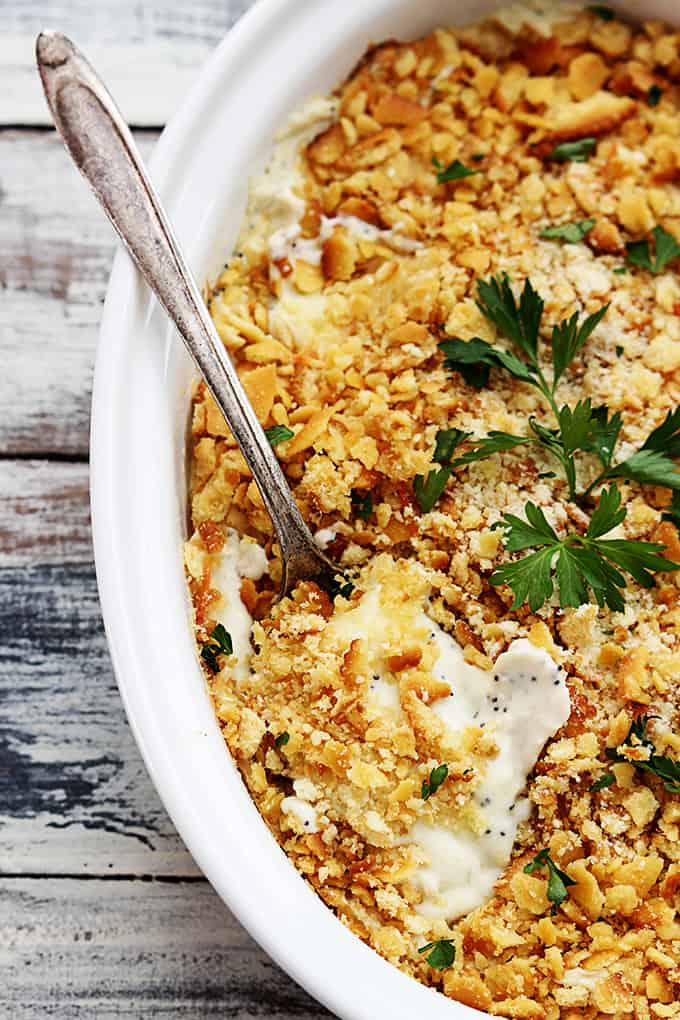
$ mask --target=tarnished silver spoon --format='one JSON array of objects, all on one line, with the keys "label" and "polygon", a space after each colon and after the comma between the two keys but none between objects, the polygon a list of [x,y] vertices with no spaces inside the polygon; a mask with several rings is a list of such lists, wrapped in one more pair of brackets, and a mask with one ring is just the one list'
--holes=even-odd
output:
[{"label": "tarnished silver spoon", "polygon": [[329,588],[340,570],[319,550],[296,505],[278,461],[253,410],[225,348],[219,338],[158,197],[148,177],[131,134],[106,87],[74,44],[65,35],[45,30],[36,39],[36,58],[46,98],[58,132],[73,160],[101,204],[145,280],[177,328],[187,348],[223,414],[247,462],[274,526],[282,557],[282,596],[303,579],[315,580]]}]

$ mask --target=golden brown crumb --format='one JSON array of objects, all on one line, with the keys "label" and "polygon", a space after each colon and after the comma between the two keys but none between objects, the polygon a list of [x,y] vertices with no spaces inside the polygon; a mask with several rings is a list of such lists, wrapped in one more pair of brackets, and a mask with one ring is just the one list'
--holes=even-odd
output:
[{"label": "golden brown crumb", "polygon": [[[333,608],[324,593],[310,585],[275,607],[267,586],[247,584],[242,595],[255,617],[257,684],[234,685],[226,669],[211,681],[217,715],[252,796],[283,848],[322,898],[355,933],[403,970],[460,1002],[500,1016],[549,1020],[680,1017],[680,801],[655,778],[622,761],[611,766],[615,783],[595,793],[589,787],[610,765],[604,750],[621,745],[638,713],[662,714],[669,723],[664,753],[680,753],[679,646],[678,575],[667,575],[650,591],[630,584],[623,614],[587,606],[511,612],[509,593],[488,583],[502,550],[494,523],[532,498],[557,526],[577,515],[561,479],[540,477],[554,465],[524,450],[459,470],[432,513],[420,514],[413,498],[412,478],[427,471],[438,428],[526,433],[529,416],[545,414],[538,395],[501,375],[478,392],[444,369],[437,345],[443,335],[497,339],[475,303],[475,279],[506,271],[516,282],[528,277],[545,300],[545,328],[576,311],[593,312],[610,301],[609,313],[559,390],[565,404],[587,397],[623,414],[622,443],[635,446],[680,400],[680,287],[671,271],[658,276],[624,264],[625,244],[660,226],[680,239],[680,34],[656,22],[633,27],[585,10],[560,18],[549,37],[511,30],[500,20],[373,48],[337,92],[338,116],[307,145],[300,163],[306,207],[302,237],[319,247],[319,259],[274,260],[258,245],[229,263],[213,288],[209,309],[263,425],[287,425],[295,436],[276,448],[297,502],[313,529],[334,528],[329,552],[346,568],[382,571],[389,587],[395,560],[417,587],[419,563],[428,572],[433,617],[464,646],[466,659],[485,668],[518,635],[546,648],[568,670],[573,716],[546,747],[528,787],[535,813],[521,828],[512,859],[488,903],[452,925],[427,925],[413,908],[418,895],[403,878],[407,851],[388,849],[385,834],[425,809],[417,791],[442,748],[427,700],[437,696],[417,642],[390,650],[406,721],[398,727],[368,713],[357,684],[362,672],[361,645],[340,652],[324,642]],[[227,526],[254,538],[275,558],[271,525],[242,456],[209,395],[199,386],[193,417],[192,515],[207,554],[216,550]],[[632,484],[624,489],[626,537],[664,542],[672,559],[680,557],[677,528],[663,521],[660,495]],[[280,807],[293,777],[302,774],[329,823],[320,833],[305,833]],[[575,883],[559,911],[551,917],[544,879],[522,869],[542,846]],[[545,227],[590,217],[598,221],[582,245],[540,239]],[[466,754],[456,760],[449,750],[450,776],[434,810],[448,811],[454,797],[467,798]],[[457,949],[454,967],[438,973],[416,951],[425,941],[451,937]],[[192,580],[199,639],[204,639],[214,596],[201,564]],[[595,137],[589,161],[562,163],[548,159],[557,142]],[[458,159],[478,174],[439,184],[433,159],[443,167]],[[351,493],[371,494],[371,513],[359,516]],[[646,103],[653,84],[662,90],[658,105]],[[349,230],[345,217],[354,217],[370,229]],[[285,731],[290,738],[282,749],[273,739]],[[321,239],[323,217],[336,220]],[[343,798],[342,825],[333,802]],[[399,584],[391,592],[398,615]]]}]

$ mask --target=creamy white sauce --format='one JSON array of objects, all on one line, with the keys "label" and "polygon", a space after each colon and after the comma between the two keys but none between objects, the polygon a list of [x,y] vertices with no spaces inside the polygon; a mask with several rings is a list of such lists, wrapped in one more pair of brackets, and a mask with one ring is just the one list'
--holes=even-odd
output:
[{"label": "creamy white sauce", "polygon": [[284,813],[293,815],[297,820],[301,828],[310,833],[314,833],[318,832],[318,822],[316,810],[312,804],[305,800],[297,796],[291,796],[283,799],[281,803],[281,809]]},{"label": "creamy white sauce", "polygon": [[252,649],[251,645],[252,619],[240,596],[242,578],[259,579],[267,570],[267,559],[263,549],[255,542],[247,538],[241,538],[236,531],[230,529],[223,549],[215,556],[211,573],[211,586],[219,591],[221,596],[211,610],[218,622],[222,624],[231,636],[236,662],[232,670],[234,678],[239,682],[247,677]]},{"label": "creamy white sauce", "polygon": [[471,910],[487,898],[509,859],[519,823],[530,816],[529,800],[521,796],[528,776],[548,738],[566,722],[570,713],[570,700],[563,673],[547,653],[524,639],[515,640],[499,658],[490,674],[465,662],[460,646],[436,624],[431,623],[431,639],[440,652],[432,673],[451,687],[451,696],[435,702],[432,708],[452,731],[461,731],[470,726],[488,727],[499,750],[489,761],[474,797],[485,828],[478,834],[462,829],[453,830],[436,824],[417,822],[407,837],[424,849],[430,862],[420,867],[416,877],[425,897],[417,910],[430,918],[451,920]]},{"label": "creamy white sauce", "polygon": [[[418,820],[399,842],[416,845],[426,860],[417,866],[412,880],[422,889],[423,900],[415,909],[430,919],[454,920],[486,900],[509,860],[519,823],[529,817],[530,803],[522,794],[528,777],[546,741],[569,719],[570,700],[564,674],[548,654],[525,639],[516,639],[498,659],[490,674],[466,662],[459,644],[424,612],[417,623],[428,630],[429,640],[435,643],[438,654],[432,675],[450,685],[451,695],[433,703],[432,708],[443,721],[455,744],[469,726],[488,728],[499,751],[489,760],[473,798],[484,826],[478,832]],[[379,586],[368,588],[357,607],[329,621],[329,630],[348,645],[356,638],[364,639],[369,672],[366,701],[375,712],[393,717],[402,714],[398,684],[386,669],[383,651],[398,626],[381,605]]]},{"label": "creamy white sauce", "polygon": [[251,181],[245,220],[237,244],[237,249],[254,239],[262,243],[274,232],[297,224],[305,209],[305,202],[300,192],[301,176],[298,163],[300,148],[334,120],[338,101],[324,97],[315,97],[293,114],[277,137],[275,147],[265,171]]},{"label": "creamy white sauce", "polygon": [[343,214],[333,217],[322,216],[319,234],[314,238],[302,238],[300,225],[296,222],[289,223],[274,232],[269,239],[269,249],[272,260],[277,261],[285,259],[291,262],[301,259],[317,266],[320,262],[323,242],[331,235],[336,227],[343,227],[351,236],[366,240],[382,240],[390,247],[399,252],[413,252],[422,247],[422,242],[405,236],[394,229],[382,229],[357,217]]}]

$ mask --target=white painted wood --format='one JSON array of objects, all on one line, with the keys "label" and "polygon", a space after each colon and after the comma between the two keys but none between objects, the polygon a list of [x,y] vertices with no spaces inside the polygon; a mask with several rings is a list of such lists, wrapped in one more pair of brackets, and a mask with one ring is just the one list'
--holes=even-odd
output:
[{"label": "white painted wood", "polygon": [[35,37],[42,28],[59,29],[72,37],[103,76],[127,119],[136,126],[162,126],[182,100],[207,56],[233,23],[251,4],[252,0],[194,0],[190,3],[178,3],[173,0],[154,0],[144,4],[129,0],[0,0],[0,64],[3,80],[0,96],[0,124],[42,125],[50,122],[35,69],[33,52]]},{"label": "white painted wood", "polygon": [[0,461],[0,808],[0,869],[3,873],[168,875],[195,876],[199,872],[171,824],[147,775],[125,718],[104,638],[91,556],[87,465],[56,462]]},{"label": "white painted wood", "polygon": [[[86,456],[88,451],[91,379],[101,311],[115,244],[115,234],[82,179],[78,176],[55,133],[4,131],[0,133],[0,445],[0,454],[52,454]],[[156,135],[144,133],[136,137],[144,157],[149,157]]]},{"label": "white painted wood", "polygon": [[65,563],[92,563],[89,505],[88,469],[86,464],[42,461],[10,461],[0,461],[0,568]]},{"label": "white painted wood", "polygon": [[3,1015],[14,1020],[43,1020],[47,1015],[69,1020],[95,1017],[99,1020],[174,1018],[252,1020],[319,1020],[330,1016],[275,966],[253,942],[218,899],[207,882],[192,883],[44,880],[0,880],[0,1000]]}]

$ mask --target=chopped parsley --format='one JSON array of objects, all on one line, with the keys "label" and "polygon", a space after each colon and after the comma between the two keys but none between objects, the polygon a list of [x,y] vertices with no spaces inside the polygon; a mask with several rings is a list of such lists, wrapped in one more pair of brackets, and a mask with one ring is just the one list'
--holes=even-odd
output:
[{"label": "chopped parsley", "polygon": [[428,779],[423,780],[421,790],[421,796],[423,800],[428,800],[439,788],[445,780],[448,775],[448,767],[445,763],[435,767],[431,771]]},{"label": "chopped parsley", "polygon": [[549,159],[560,162],[585,162],[591,154],[596,145],[596,137],[587,137],[582,139],[560,143],[554,148],[549,156]]},{"label": "chopped parsley", "polygon": [[456,952],[455,947],[452,941],[448,939],[441,939],[429,943],[417,950],[420,955],[427,953],[426,961],[434,970],[442,970],[446,969],[452,965],[455,959]]},{"label": "chopped parsley", "polygon": [[358,517],[364,520],[368,520],[373,512],[373,502],[371,493],[364,493],[352,488],[350,496],[352,508]]},{"label": "chopped parsley", "polygon": [[556,915],[558,907],[568,898],[568,887],[576,884],[575,880],[556,866],[550,856],[548,849],[543,849],[535,856],[533,860],[524,867],[524,873],[530,874],[548,867],[548,877],[547,896],[552,905],[551,913]]},{"label": "chopped parsley", "polygon": [[613,269],[612,272],[617,275],[622,275],[626,273],[628,271],[626,266],[620,266]]},{"label": "chopped parsley", "polygon": [[614,784],[615,780],[614,774],[610,772],[604,772],[598,779],[593,782],[589,788],[589,792],[598,792]]},{"label": "chopped parsley", "polygon": [[290,735],[287,731],[283,731],[275,740],[276,747],[280,749],[287,745],[290,739]]},{"label": "chopped parsley", "polygon": [[445,168],[438,158],[433,157],[432,163],[437,172],[437,180],[439,184],[460,180],[480,173],[482,171],[470,169],[457,159],[453,161]]},{"label": "chopped parsley", "polygon": [[584,238],[596,224],[596,220],[592,218],[571,222],[546,228],[540,232],[539,237],[546,239],[556,239],[563,240],[569,243],[575,244],[583,240]]},{"label": "chopped parsley", "polygon": [[213,630],[210,635],[210,640],[202,645],[201,656],[212,672],[216,673],[220,671],[219,657],[223,655],[228,656],[233,655],[233,645],[231,637],[229,633],[220,622]]},{"label": "chopped parsley", "polygon": [[651,233],[654,239],[654,255],[652,256],[649,240],[644,240],[629,242],[626,246],[627,253],[626,258],[632,264],[647,269],[656,275],[664,270],[668,264],[680,255],[680,246],[672,235],[659,226],[656,226]]},{"label": "chopped parsley", "polygon": [[265,434],[271,446],[275,447],[279,444],[293,438],[294,432],[286,426],[282,425],[275,425],[265,429]]},{"label": "chopped parsley", "polygon": [[617,358],[619,358],[623,355],[624,351],[624,347],[621,345],[616,345],[615,350],[615,351]]},{"label": "chopped parsley", "polygon": [[[680,762],[676,761],[668,756],[657,754],[655,744],[647,734],[647,726],[652,717],[643,715],[634,720],[624,741],[618,748],[608,748],[606,752],[608,759],[617,762],[624,762],[644,771],[650,772],[662,780],[666,791],[676,794],[680,793]],[[630,757],[624,753],[620,752],[619,748],[645,749],[648,753],[648,757],[643,760]]]},{"label": "chopped parsley", "polygon": [[653,84],[648,90],[646,99],[648,107],[656,107],[659,103],[663,95],[663,90],[657,84]]}]

